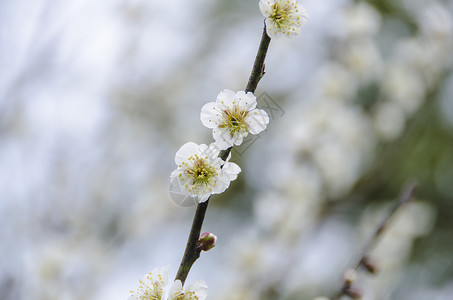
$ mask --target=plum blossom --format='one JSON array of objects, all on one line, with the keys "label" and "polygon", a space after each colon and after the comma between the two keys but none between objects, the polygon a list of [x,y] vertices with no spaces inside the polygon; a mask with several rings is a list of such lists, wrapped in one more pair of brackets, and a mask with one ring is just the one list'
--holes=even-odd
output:
[{"label": "plum blossom", "polygon": [[169,266],[162,268],[156,268],[152,271],[144,275],[143,280],[140,280],[139,288],[135,291],[131,291],[131,295],[127,300],[205,300],[207,296],[208,288],[205,282],[201,280],[189,285],[186,289],[183,289],[181,281],[179,280],[174,281],[170,286],[168,282],[168,276]]},{"label": "plum blossom", "polygon": [[182,284],[180,280],[176,280],[172,285],[169,290],[168,296],[167,300],[205,300],[207,297],[208,288],[206,284],[202,279],[194,283],[189,285],[186,289],[183,289]]},{"label": "plum blossom", "polygon": [[150,272],[144,275],[143,279],[139,281],[140,283],[139,288],[135,291],[131,291],[132,295],[127,300],[159,300],[164,299],[164,291],[168,281],[168,275],[169,267],[165,267],[163,268],[155,268]]},{"label": "plum blossom", "polygon": [[303,24],[305,24],[309,17],[305,8],[296,0],[261,0],[259,3],[260,12],[265,16],[266,31],[269,37],[274,38],[278,38],[283,35],[288,36],[294,36],[299,33]]},{"label": "plum blossom", "polygon": [[235,93],[231,90],[225,89],[217,96],[216,102],[212,102],[205,104],[202,108],[200,118],[204,126],[213,129],[213,135],[216,145],[221,149],[226,149],[235,145],[240,145],[248,133],[254,134],[258,134],[264,130],[269,122],[269,117],[265,111],[260,109],[256,109],[257,101],[253,93],[241,91]]},{"label": "plum blossom", "polygon": [[239,166],[232,162],[224,161],[219,157],[220,149],[213,144],[209,146],[203,144],[199,145],[192,142],[188,142],[181,147],[177,152],[175,156],[175,162],[178,166],[176,170],[172,172],[170,177],[171,181],[170,192],[173,201],[181,206],[192,200],[192,203],[200,202],[204,202],[213,194],[219,194],[225,191],[229,186],[230,182],[236,179],[241,170]]}]

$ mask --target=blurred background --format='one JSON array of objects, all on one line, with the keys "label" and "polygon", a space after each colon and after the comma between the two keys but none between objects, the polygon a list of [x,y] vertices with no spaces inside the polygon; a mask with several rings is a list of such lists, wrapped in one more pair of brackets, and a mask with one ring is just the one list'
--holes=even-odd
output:
[{"label": "blurred background", "polygon": [[[201,107],[226,88],[236,91],[245,89],[262,33],[263,17],[258,10],[258,1],[222,0],[169,1],[121,0],[100,1],[0,0],[0,295],[0,299],[31,300],[126,299],[141,277],[155,267],[171,266],[170,278],[174,278],[185,247],[195,207],[183,208],[172,203],[168,195],[169,175],[175,167],[174,154],[184,142],[211,143],[211,131],[202,126],[199,117]],[[266,62],[266,74],[257,88],[258,106],[267,110],[272,119],[267,131],[234,151],[232,159],[244,170],[228,191],[211,199],[203,229],[218,235],[217,246],[195,263],[187,283],[203,278],[209,286],[209,300],[306,299],[334,294],[341,284],[341,274],[356,258],[367,238],[410,178],[420,182],[415,201],[397,216],[373,254],[381,271],[375,276],[360,273],[358,285],[364,292],[364,299],[451,299],[453,288],[453,90],[452,58],[453,32],[453,0],[387,0],[365,1],[339,0],[305,0],[310,19],[297,38],[272,40]]]}]

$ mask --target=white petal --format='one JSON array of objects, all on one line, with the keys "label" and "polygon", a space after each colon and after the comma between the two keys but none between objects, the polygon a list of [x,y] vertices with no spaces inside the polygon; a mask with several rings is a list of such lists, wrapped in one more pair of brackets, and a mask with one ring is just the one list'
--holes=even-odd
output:
[{"label": "white petal", "polygon": [[191,291],[195,292],[198,300],[205,300],[207,297],[208,291],[208,287],[204,281],[202,280],[200,280],[196,282],[189,285],[186,289],[186,291]]},{"label": "white petal", "polygon": [[246,120],[247,125],[249,132],[253,134],[257,134],[261,132],[266,129],[268,122],[269,124],[269,117],[265,111],[260,109],[256,109],[252,111],[251,111]]},{"label": "white petal", "polygon": [[178,175],[183,173],[183,169],[179,168],[178,168],[172,172],[170,176],[170,179],[173,180],[173,178],[178,178],[176,177],[180,176]]},{"label": "white petal", "polygon": [[245,131],[241,132],[236,132],[234,138],[235,136],[235,145],[240,145],[241,143],[242,145],[243,139],[247,137],[249,133],[248,131]]},{"label": "white petal", "polygon": [[296,16],[299,16],[300,18],[299,22],[300,21],[302,25],[306,23],[309,17],[309,16],[308,12],[304,6],[299,3],[298,3],[297,7],[298,11],[296,14]]},{"label": "white petal", "polygon": [[[237,137],[235,140],[234,144],[237,146],[240,146],[242,144],[244,137]],[[247,133],[246,134],[247,136]]]},{"label": "white petal", "polygon": [[224,105],[228,107],[232,107],[236,102],[236,100],[235,93],[232,91],[228,89],[226,89],[219,93],[219,94],[217,97],[217,98],[216,102]]},{"label": "white petal", "polygon": [[236,164],[231,162],[226,162],[223,167],[222,170],[229,178],[231,182],[232,181],[235,180],[240,172],[241,172],[241,168]]},{"label": "white petal", "polygon": [[204,126],[208,128],[215,128],[220,121],[222,117],[222,109],[220,108],[218,103],[214,102],[209,102],[202,107],[201,111],[200,118]]},{"label": "white petal", "polygon": [[202,194],[198,195],[198,202],[201,203],[202,203],[208,200],[211,195],[211,193],[200,193]]},{"label": "white petal", "polygon": [[228,132],[229,131],[224,131],[218,128],[213,130],[213,136],[216,145],[219,149],[224,150],[234,145],[234,141]]},{"label": "white petal", "polygon": [[266,27],[266,31],[269,37],[272,38],[277,39],[281,37],[282,35],[282,34],[281,30],[277,28],[272,20],[271,20],[267,18],[265,21]]},{"label": "white petal", "polygon": [[210,148],[212,152],[215,153],[217,152],[217,157],[218,155],[222,149],[219,148],[215,143],[211,143],[209,146],[209,150]]},{"label": "white petal", "polygon": [[199,154],[211,164],[215,164],[217,159],[219,155],[220,150],[218,147],[214,147],[212,143],[208,146],[204,144],[201,144],[199,150]]},{"label": "white petal", "polygon": [[172,200],[176,205],[184,207],[188,207],[193,205],[197,203],[197,200],[193,197],[191,195],[187,188],[185,187],[184,183],[188,181],[188,177],[186,176],[184,177],[185,181],[181,180],[179,176],[173,176],[173,172],[172,175],[170,185],[170,189],[169,193]]},{"label": "white petal", "polygon": [[197,154],[200,154],[209,155],[210,151],[209,147],[205,144],[200,144],[198,148],[198,150]]},{"label": "white petal", "polygon": [[262,0],[259,2],[259,6],[260,10],[264,17],[268,17],[270,16],[272,12],[272,8],[271,5],[275,2],[273,1],[266,0]]},{"label": "white petal", "polygon": [[231,181],[229,177],[225,172],[221,172],[217,178],[216,186],[213,188],[212,193],[213,194],[219,194],[224,192],[229,186]]},{"label": "white petal", "polygon": [[182,288],[182,284],[180,280],[177,280],[173,282],[169,290],[168,295],[168,300],[172,300],[176,299],[178,295],[179,295],[183,292]]},{"label": "white petal", "polygon": [[200,147],[196,144],[192,142],[189,142],[185,144],[176,152],[175,159],[175,163],[179,166],[182,162],[187,161],[188,157],[196,153],[198,153],[198,148]]},{"label": "white petal", "polygon": [[166,266],[162,268],[157,272],[160,274],[161,274],[162,280],[164,285],[166,285],[166,284],[168,280],[168,275],[170,267],[171,266]]},{"label": "white petal", "polygon": [[223,165],[223,160],[219,158],[219,155],[221,150],[216,143],[211,143],[209,146],[209,154],[210,154],[207,160],[210,165],[216,168],[220,168],[221,165]]},{"label": "white petal", "polygon": [[243,91],[239,91],[236,93],[236,97],[238,101],[240,108],[241,106],[244,110],[249,111],[255,108],[257,104],[256,98],[252,92],[248,92],[246,93]]}]

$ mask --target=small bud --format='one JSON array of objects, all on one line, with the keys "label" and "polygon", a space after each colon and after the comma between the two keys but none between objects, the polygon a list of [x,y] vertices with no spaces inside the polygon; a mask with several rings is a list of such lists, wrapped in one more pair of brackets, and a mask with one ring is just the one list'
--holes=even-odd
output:
[{"label": "small bud", "polygon": [[379,269],[375,261],[375,260],[368,256],[364,256],[361,262],[363,267],[370,273],[372,274],[376,274],[379,270]]},{"label": "small bud", "polygon": [[353,299],[361,299],[363,295],[362,291],[355,287],[348,287],[348,288],[344,290],[344,294],[348,296]]},{"label": "small bud", "polygon": [[348,268],[343,274],[343,278],[346,284],[349,286],[357,279],[357,271],[354,269]]},{"label": "small bud", "polygon": [[200,237],[198,241],[198,248],[203,251],[207,251],[215,247],[215,245],[217,238],[214,234],[208,232],[204,232]]}]

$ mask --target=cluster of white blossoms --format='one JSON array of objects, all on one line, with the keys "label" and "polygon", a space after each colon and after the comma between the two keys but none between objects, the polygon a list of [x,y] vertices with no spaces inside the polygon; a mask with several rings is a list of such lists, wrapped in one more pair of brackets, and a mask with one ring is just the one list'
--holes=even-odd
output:
[{"label": "cluster of white blossoms", "polygon": [[303,24],[305,24],[309,17],[305,8],[296,0],[261,0],[259,3],[259,7],[262,13],[266,18],[265,22],[267,35],[272,38],[278,38],[283,35],[288,36],[294,36],[299,33]]},{"label": "cluster of white blossoms", "polygon": [[256,109],[257,104],[256,97],[250,92],[240,91],[236,92],[226,89],[217,96],[216,102],[210,102],[202,107],[200,119],[204,125],[213,130],[214,143],[207,145],[203,144],[199,145],[192,142],[185,143],[177,152],[175,158],[177,169],[170,174],[170,194],[173,201],[177,204],[183,206],[207,201],[212,194],[219,194],[225,191],[229,186],[231,181],[235,180],[242,169],[237,165],[229,161],[230,155],[224,161],[220,156],[220,150],[225,150],[235,145],[240,145],[248,134],[258,134],[265,130],[270,118],[264,110]]},{"label": "cluster of white blossoms", "polygon": [[[258,109],[255,95],[251,92],[240,91],[236,92],[226,89],[217,96],[216,102],[206,103],[202,108],[200,118],[204,126],[212,129],[214,143],[208,146],[204,144],[199,145],[190,142],[183,145],[176,154],[175,161],[178,167],[171,175],[170,195],[173,201],[179,205],[188,205],[204,202],[213,194],[218,194],[223,192],[228,188],[231,181],[236,179],[238,174],[241,170],[239,166],[219,158],[220,150],[227,150],[235,145],[240,146],[249,133],[256,135],[265,130],[269,121],[269,116],[264,110]],[[269,37],[277,38],[283,35],[293,36],[299,33],[301,26],[308,20],[308,14],[305,8],[296,0],[261,0],[258,6],[265,17],[266,31]]]},{"label": "cluster of white blossoms", "polygon": [[183,289],[181,281],[179,280],[174,281],[171,285],[168,285],[168,275],[169,267],[162,268],[156,268],[147,274],[144,275],[143,279],[139,281],[140,285],[136,291],[131,291],[131,295],[127,300],[204,300],[207,296],[208,287],[204,281],[200,280],[190,285],[185,289]]},{"label": "cluster of white blossoms", "polygon": [[[236,92],[226,89],[217,96],[216,102],[206,103],[202,108],[200,118],[204,126],[211,128],[215,142],[208,146],[204,144],[199,145],[190,142],[183,145],[176,154],[175,161],[178,167],[170,176],[170,194],[173,201],[177,204],[183,206],[207,201],[212,194],[218,194],[224,192],[229,186],[230,182],[236,179],[241,169],[236,164],[228,162],[229,156],[225,161],[219,157],[220,150],[227,150],[235,145],[240,146],[249,133],[256,135],[265,130],[269,121],[269,116],[264,110],[258,109],[255,95],[251,92],[240,91]],[[266,31],[269,37],[292,36],[298,34],[302,25],[307,21],[308,15],[304,7],[295,0],[260,0],[259,6],[262,13],[265,17]]]}]

